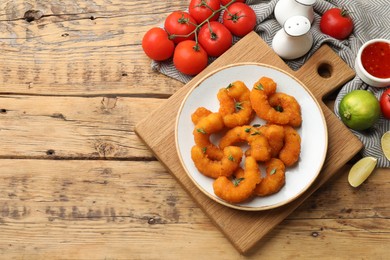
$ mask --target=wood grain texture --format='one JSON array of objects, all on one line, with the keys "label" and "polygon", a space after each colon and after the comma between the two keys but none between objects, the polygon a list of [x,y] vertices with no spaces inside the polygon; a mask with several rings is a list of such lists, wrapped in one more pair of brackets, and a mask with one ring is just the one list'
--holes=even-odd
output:
[{"label": "wood grain texture", "polygon": [[[162,1],[158,2],[144,1],[123,1],[119,0],[109,1],[94,0],[74,1],[33,1],[9,0],[0,2],[0,20],[5,21],[0,23],[0,93],[4,93],[56,95],[99,95],[103,94],[154,95],[167,97],[176,91],[182,84],[150,70],[150,61],[140,49],[143,35],[149,28],[159,25],[171,11],[181,9],[189,3],[185,1]],[[24,13],[29,10],[38,10],[43,13],[43,17],[30,23],[23,19]]]},{"label": "wood grain texture", "polygon": [[[136,126],[136,131],[153,151],[157,157],[170,171],[193,197],[224,234],[240,252],[245,253],[255,246],[266,234],[286,217],[308,197],[323,184],[342,166],[362,148],[362,144],[331,112],[322,101],[323,96],[318,91],[313,93],[321,104],[328,127],[329,142],[328,147],[328,154],[322,170],[314,184],[302,196],[285,206],[270,210],[258,212],[248,212],[231,209],[214,202],[201,192],[192,182],[181,165],[176,151],[173,125],[167,123],[175,120],[180,104],[188,91],[200,80],[214,70],[222,66],[238,62],[260,62],[275,66],[297,75],[301,75],[299,79],[309,88],[329,89],[325,93],[330,92],[353,77],[354,73],[329,47],[325,46],[319,51],[318,55],[326,58],[326,63],[338,71],[337,75],[322,79],[322,77],[311,77],[313,71],[318,74],[317,68],[322,65],[322,61],[314,66],[303,66],[300,72],[292,72],[287,66],[257,34],[252,32],[244,38],[171,97],[166,104],[158,109]],[[153,126],[150,122],[157,123],[164,126],[157,135],[153,133]],[[160,113],[171,115],[170,117],[161,117]],[[342,143],[348,142],[348,146],[338,146]]]},{"label": "wood grain texture", "polygon": [[[194,259],[209,257],[216,259],[236,259],[242,257],[213,225],[209,219],[159,162],[79,161],[66,160],[55,162],[55,168],[52,160],[2,160],[0,167],[0,210],[0,224],[2,231],[0,235],[0,253],[4,258],[53,259],[175,259],[179,258]],[[347,166],[334,179],[303,203],[298,210],[293,213],[265,237],[260,244],[253,248],[248,258],[297,259],[319,257],[342,258],[347,256],[351,258],[379,258],[387,253],[386,243],[390,243],[389,196],[387,190],[390,177],[384,169],[377,170],[373,176],[357,190],[347,185]],[[375,205],[367,209],[366,204]]]},{"label": "wood grain texture", "polygon": [[0,158],[49,158],[120,159],[139,159],[146,158],[153,159],[153,155],[141,140],[134,133],[135,123],[146,117],[151,109],[156,109],[164,100],[151,98],[145,99],[118,97],[55,97],[50,98],[37,96],[0,96],[0,109],[4,112],[0,113]]}]

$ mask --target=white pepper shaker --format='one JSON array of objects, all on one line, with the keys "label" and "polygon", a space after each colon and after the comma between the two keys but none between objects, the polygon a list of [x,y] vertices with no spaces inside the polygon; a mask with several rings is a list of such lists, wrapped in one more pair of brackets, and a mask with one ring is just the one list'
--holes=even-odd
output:
[{"label": "white pepper shaker", "polygon": [[272,43],[272,47],[275,52],[282,58],[288,60],[295,59],[300,57],[304,55],[311,49],[313,42],[313,37],[310,31],[311,25],[310,21],[304,16],[294,16],[287,19],[284,24],[283,28],[278,31],[274,37]]},{"label": "white pepper shaker", "polygon": [[285,22],[289,17],[296,16],[304,16],[309,19],[310,23],[312,23],[314,19],[314,14],[313,5],[315,4],[316,0],[279,0],[276,5],[274,10],[274,14],[276,19],[279,23],[279,24],[283,26]]}]

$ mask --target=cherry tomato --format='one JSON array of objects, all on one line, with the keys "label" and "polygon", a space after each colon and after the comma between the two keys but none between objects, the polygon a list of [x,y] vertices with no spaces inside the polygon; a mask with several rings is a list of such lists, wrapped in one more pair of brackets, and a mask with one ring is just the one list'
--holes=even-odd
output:
[{"label": "cherry tomato", "polygon": [[[189,5],[189,12],[194,18],[197,22],[199,24],[201,23],[210,17],[213,13],[213,11],[217,11],[220,7],[220,0],[191,0],[190,4]],[[219,12],[215,14],[209,19],[209,21],[213,21],[217,20],[219,16]]]},{"label": "cherry tomato", "polygon": [[380,105],[382,113],[385,118],[390,119],[390,88],[389,88],[385,90],[381,96],[380,101]]},{"label": "cherry tomato", "polygon": [[142,47],[146,55],[150,58],[157,61],[161,61],[165,60],[169,58],[173,55],[175,47],[173,41],[169,40],[167,32],[161,28],[155,27],[147,31],[144,36],[142,40]]},{"label": "cherry tomato", "polygon": [[176,46],[173,57],[173,62],[177,70],[185,74],[190,75],[195,75],[202,71],[206,67],[208,63],[208,57],[206,52],[200,44],[196,44],[196,42],[192,40],[187,40],[181,42]]},{"label": "cherry tomato", "polygon": [[[181,11],[175,11],[168,15],[168,16],[165,21],[164,26],[170,37],[174,42],[176,44],[182,41],[187,40],[191,40],[195,38],[195,33],[191,33],[196,29],[197,24],[195,20],[189,13]],[[186,37],[178,37],[174,35],[179,35],[183,36],[186,35]]]},{"label": "cherry tomato", "polygon": [[232,35],[228,29],[222,24],[216,21],[209,22],[202,26],[198,34],[198,40],[202,47],[203,46],[209,56],[217,57],[219,56],[232,46]]},{"label": "cherry tomato", "polygon": [[[220,0],[221,4],[221,5],[225,6],[233,0]],[[245,0],[237,0],[234,2],[240,2],[245,3]]]},{"label": "cherry tomato", "polygon": [[353,22],[347,11],[339,8],[331,8],[324,13],[320,21],[320,30],[324,33],[330,36],[340,40],[346,39],[352,33],[354,26]]},{"label": "cherry tomato", "polygon": [[230,30],[232,34],[240,37],[244,36],[253,30],[256,24],[256,15],[254,11],[247,5],[243,3],[237,2],[229,6],[223,15],[223,24]]}]

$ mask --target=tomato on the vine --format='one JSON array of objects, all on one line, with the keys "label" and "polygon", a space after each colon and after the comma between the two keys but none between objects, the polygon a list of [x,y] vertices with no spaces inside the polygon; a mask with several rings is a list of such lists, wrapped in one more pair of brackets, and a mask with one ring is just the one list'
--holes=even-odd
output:
[{"label": "tomato on the vine", "polygon": [[[193,33],[196,28],[197,24],[196,20],[188,13],[183,11],[174,11],[167,17],[165,21],[164,26],[170,37],[173,41],[176,44],[182,41],[187,40],[191,40],[195,38],[195,34]],[[177,36],[180,35],[180,37]]]},{"label": "tomato on the vine", "polygon": [[209,19],[209,21],[213,21],[217,20],[219,16],[219,12],[214,14],[211,18],[210,16],[214,13],[213,12],[218,10],[220,7],[220,0],[191,0],[190,4],[189,5],[189,12],[194,18],[197,22],[199,24],[206,20],[207,19]]},{"label": "tomato on the vine", "polygon": [[237,2],[229,6],[223,15],[223,24],[230,30],[232,34],[240,37],[244,36],[253,30],[256,24],[256,15],[254,11],[247,5],[241,2]]},{"label": "tomato on the vine", "polygon": [[354,27],[353,22],[347,11],[343,9],[337,8],[331,8],[324,13],[321,18],[320,23],[320,31],[330,36],[340,40],[346,39],[352,32]]},{"label": "tomato on the vine", "polygon": [[171,57],[174,52],[175,47],[173,41],[170,40],[166,31],[161,28],[155,27],[147,31],[144,36],[142,40],[142,47],[146,55],[150,58],[157,61],[162,61],[167,59]]},{"label": "tomato on the vine", "polygon": [[[231,0],[220,0],[222,6],[223,5],[224,6],[233,1]],[[234,2],[240,2],[245,3],[245,0],[237,0]]]},{"label": "tomato on the vine", "polygon": [[210,56],[217,57],[219,56],[232,46],[232,35],[228,29],[222,24],[216,21],[209,22],[202,26],[198,34],[198,40],[199,42]]},{"label": "tomato on the vine", "polygon": [[390,119],[390,88],[387,88],[382,94],[380,100],[380,107],[383,115],[386,119]]},{"label": "tomato on the vine", "polygon": [[181,42],[176,46],[173,57],[173,62],[177,70],[185,74],[190,75],[195,75],[202,71],[206,67],[208,63],[208,56],[206,52],[201,45],[192,40],[187,40]]}]

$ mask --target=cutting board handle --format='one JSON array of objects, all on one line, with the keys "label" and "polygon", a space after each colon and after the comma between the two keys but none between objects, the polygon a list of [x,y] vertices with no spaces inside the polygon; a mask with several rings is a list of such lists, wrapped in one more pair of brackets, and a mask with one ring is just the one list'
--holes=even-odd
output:
[{"label": "cutting board handle", "polygon": [[307,86],[308,86],[315,97],[320,100],[344,84],[355,76],[355,72],[327,45],[324,45],[319,48],[301,68],[292,73],[297,77]]}]

